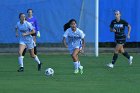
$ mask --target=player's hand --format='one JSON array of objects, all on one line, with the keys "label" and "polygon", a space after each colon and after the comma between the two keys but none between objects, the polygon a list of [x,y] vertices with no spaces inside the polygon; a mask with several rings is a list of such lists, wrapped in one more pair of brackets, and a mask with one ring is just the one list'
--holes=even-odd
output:
[{"label": "player's hand", "polygon": [[26,33],[22,33],[22,36],[26,36],[28,34]]},{"label": "player's hand", "polygon": [[114,29],[111,31],[116,32],[116,30]]},{"label": "player's hand", "polygon": [[130,39],[130,35],[127,35],[127,38]]},{"label": "player's hand", "polygon": [[83,55],[84,51],[83,48],[82,50],[81,48],[80,53],[82,53]]},{"label": "player's hand", "polygon": [[37,31],[37,37],[40,37],[40,31]]},{"label": "player's hand", "polygon": [[84,48],[81,47],[79,52],[82,53],[84,53]]}]

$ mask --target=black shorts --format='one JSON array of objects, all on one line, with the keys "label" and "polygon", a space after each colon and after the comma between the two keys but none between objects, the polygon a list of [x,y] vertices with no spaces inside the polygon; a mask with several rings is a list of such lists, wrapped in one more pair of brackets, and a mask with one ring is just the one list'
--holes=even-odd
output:
[{"label": "black shorts", "polygon": [[126,42],[126,40],[116,40],[116,44],[120,44],[124,45]]},{"label": "black shorts", "polygon": [[30,34],[33,36],[37,36],[35,32],[34,34]]}]

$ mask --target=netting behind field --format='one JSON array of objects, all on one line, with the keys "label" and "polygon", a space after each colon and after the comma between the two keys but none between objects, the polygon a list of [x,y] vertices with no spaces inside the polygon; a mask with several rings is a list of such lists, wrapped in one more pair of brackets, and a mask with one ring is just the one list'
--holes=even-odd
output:
[{"label": "netting behind field", "polygon": [[88,49],[90,49],[91,53],[93,53],[94,39],[94,35],[95,15],[95,5],[94,0],[36,0],[32,1],[28,0],[21,1],[17,0],[8,0],[4,0],[4,1],[0,3],[1,7],[0,16],[1,23],[0,21],[0,47],[4,48],[4,47],[8,49],[4,52],[9,52],[12,50],[8,48],[11,48],[18,47],[18,38],[15,37],[15,26],[17,22],[18,20],[19,22],[18,15],[20,12],[24,12],[27,16],[27,9],[31,8],[34,12],[33,11],[35,18],[36,16],[39,25],[39,29],[41,33],[41,38],[37,38],[38,47],[46,47],[50,48],[55,47],[56,50],[63,48],[62,41],[62,37],[64,32],[63,29],[63,25],[73,18],[77,20],[79,28],[83,30],[86,35],[85,39],[86,39],[87,50]]},{"label": "netting behind field", "polygon": [[95,47],[94,49],[95,45],[95,17],[96,19],[95,14],[95,5],[96,7],[95,2],[95,0],[82,0],[80,15],[79,19],[79,23],[78,27],[83,30],[86,35],[85,39],[86,43],[86,49],[85,53],[93,53],[91,54],[95,53]]}]

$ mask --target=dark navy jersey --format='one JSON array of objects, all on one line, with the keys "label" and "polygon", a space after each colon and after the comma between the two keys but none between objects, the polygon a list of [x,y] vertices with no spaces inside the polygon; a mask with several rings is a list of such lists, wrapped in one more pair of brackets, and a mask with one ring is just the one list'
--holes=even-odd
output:
[{"label": "dark navy jersey", "polygon": [[119,22],[116,21],[116,18],[114,21],[113,19],[110,25],[110,29],[111,28],[116,30],[115,35],[115,40],[118,41],[119,39],[119,41],[123,40],[123,42],[126,38],[125,31],[125,26],[128,26],[128,21],[127,23],[124,19],[123,21],[121,18]]}]

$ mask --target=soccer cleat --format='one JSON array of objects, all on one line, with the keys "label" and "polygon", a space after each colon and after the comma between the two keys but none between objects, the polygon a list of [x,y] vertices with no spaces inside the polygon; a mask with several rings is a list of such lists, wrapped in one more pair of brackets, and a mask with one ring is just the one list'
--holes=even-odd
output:
[{"label": "soccer cleat", "polygon": [[74,74],[78,74],[79,72],[79,70],[77,68],[75,71],[74,69]]},{"label": "soccer cleat", "polygon": [[129,65],[132,65],[133,56],[130,56],[129,61]]},{"label": "soccer cleat", "polygon": [[80,66],[79,69],[80,69],[80,73],[83,74],[83,66]]},{"label": "soccer cleat", "polygon": [[21,67],[16,71],[21,72],[25,71],[24,70],[24,69],[25,68]]},{"label": "soccer cleat", "polygon": [[108,67],[113,68],[115,66],[111,63],[107,64]]},{"label": "soccer cleat", "polygon": [[42,63],[41,63],[39,64],[38,65],[38,71],[42,70],[41,69],[41,67]]}]

